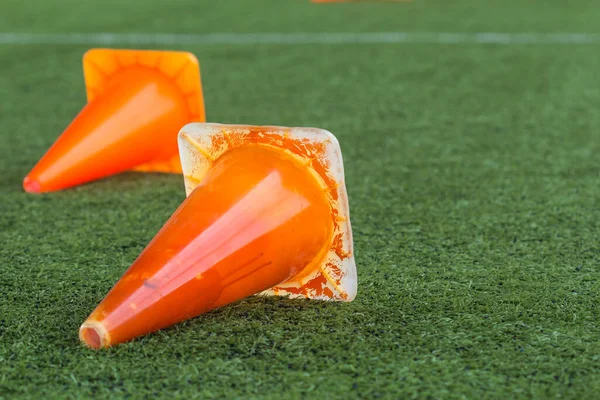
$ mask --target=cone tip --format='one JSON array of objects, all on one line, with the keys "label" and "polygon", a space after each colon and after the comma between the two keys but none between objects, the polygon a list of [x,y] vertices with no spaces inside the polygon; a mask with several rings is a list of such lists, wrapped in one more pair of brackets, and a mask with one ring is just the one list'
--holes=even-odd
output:
[{"label": "cone tip", "polygon": [[82,342],[90,348],[95,349],[99,349],[104,347],[108,347],[110,340],[109,334],[103,324],[97,321],[85,321],[81,326],[79,332],[79,337]]},{"label": "cone tip", "polygon": [[24,178],[23,185],[24,190],[29,193],[33,193],[37,194],[41,192],[41,187],[40,183],[36,180],[28,176]]}]

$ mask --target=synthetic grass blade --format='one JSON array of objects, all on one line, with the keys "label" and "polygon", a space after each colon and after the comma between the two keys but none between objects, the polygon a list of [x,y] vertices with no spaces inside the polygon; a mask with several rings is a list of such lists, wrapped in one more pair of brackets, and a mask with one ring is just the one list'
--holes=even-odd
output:
[{"label": "synthetic grass blade", "polygon": [[24,190],[31,193],[47,192],[60,190],[129,170],[181,173],[181,168],[177,151],[176,133],[186,123],[205,120],[203,99],[198,62],[194,55],[184,52],[93,49],[84,54],[83,63],[88,103],[23,181]]},{"label": "synthetic grass blade", "polygon": [[171,325],[254,294],[260,293],[329,300],[351,301],[356,295],[356,276],[347,198],[343,180],[343,164],[337,140],[327,131],[315,129],[237,126],[213,124],[192,124],[183,128],[179,135],[180,149],[188,196],[147,247],[80,328],[80,339],[88,346],[94,348],[108,347]]}]

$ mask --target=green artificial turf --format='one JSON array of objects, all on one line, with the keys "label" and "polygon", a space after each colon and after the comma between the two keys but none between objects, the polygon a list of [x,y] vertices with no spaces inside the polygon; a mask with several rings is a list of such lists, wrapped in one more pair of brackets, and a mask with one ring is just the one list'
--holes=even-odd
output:
[{"label": "green artificial turf", "polygon": [[[20,181],[86,102],[80,60],[88,45],[0,45],[0,398],[241,398],[594,398],[600,389],[600,233],[600,46],[591,44],[412,44],[214,45],[175,46],[195,53],[201,64],[208,120],[212,122],[312,126],[328,129],[339,137],[344,157],[359,280],[358,297],[350,304],[251,298],[111,349],[93,352],[78,343],[79,326],[185,197],[181,176],[127,173],[66,191],[38,196],[23,193]],[[352,32],[356,31],[465,32],[600,32],[600,8],[595,0],[543,1],[415,0],[411,3],[315,5],[303,0],[209,1],[2,1],[0,32]]]}]

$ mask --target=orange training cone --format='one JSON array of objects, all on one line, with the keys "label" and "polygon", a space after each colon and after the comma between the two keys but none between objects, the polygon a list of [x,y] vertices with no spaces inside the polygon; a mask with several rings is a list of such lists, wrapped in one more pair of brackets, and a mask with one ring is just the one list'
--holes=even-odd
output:
[{"label": "orange training cone", "polygon": [[343,165],[338,142],[332,134],[324,130],[303,128],[258,127],[212,124],[188,124],[179,133],[179,145],[188,196],[133,264],[80,328],[80,339],[88,346],[94,348],[108,347],[168,326],[257,293],[328,300],[352,301],[356,294],[356,276],[347,198],[343,177]]},{"label": "orange training cone", "polygon": [[176,136],[180,128],[189,122],[205,120],[203,99],[198,62],[194,55],[186,52],[92,49],[83,56],[83,64],[88,103],[27,176],[23,183],[24,190],[31,193],[47,192],[60,190],[129,170],[181,173],[181,168],[178,155]]}]

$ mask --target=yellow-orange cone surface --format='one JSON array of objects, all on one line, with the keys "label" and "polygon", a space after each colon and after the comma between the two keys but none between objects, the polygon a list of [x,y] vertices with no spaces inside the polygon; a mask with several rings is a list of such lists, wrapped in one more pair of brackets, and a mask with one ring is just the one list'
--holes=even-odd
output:
[{"label": "yellow-orange cone surface", "polygon": [[83,63],[88,103],[25,178],[23,184],[24,190],[31,193],[49,192],[64,189],[129,170],[181,173],[177,145],[177,133],[185,124],[195,121],[201,122],[205,120],[204,108],[198,61],[192,54],[186,52],[92,49],[83,56]]},{"label": "yellow-orange cone surface", "polygon": [[347,198],[343,178],[343,164],[337,141],[328,131],[316,129],[207,124],[189,124],[179,133],[179,145],[188,196],[147,247],[83,324],[80,330],[80,339],[91,348],[108,347],[174,324],[251,295],[260,293],[329,300],[351,301],[356,296],[356,276]]}]

